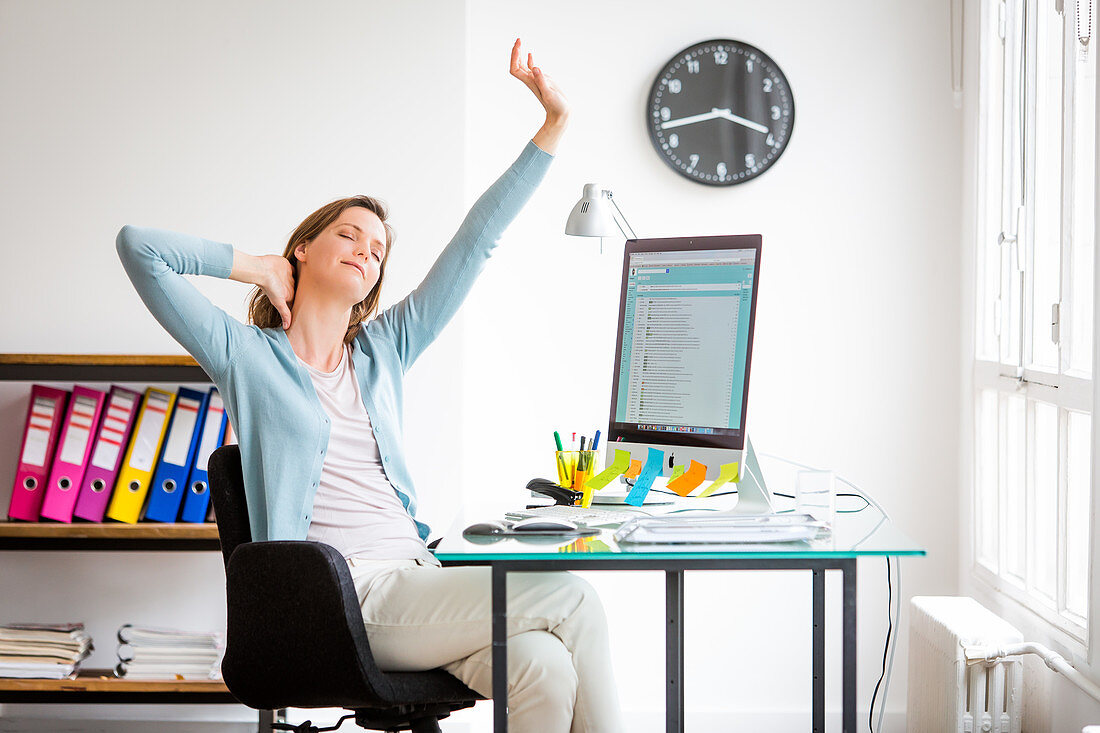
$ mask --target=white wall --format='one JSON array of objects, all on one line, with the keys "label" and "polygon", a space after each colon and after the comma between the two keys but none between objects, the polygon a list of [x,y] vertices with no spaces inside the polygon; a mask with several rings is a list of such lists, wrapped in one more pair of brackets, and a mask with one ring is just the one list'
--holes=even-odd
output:
[{"label": "white wall", "polygon": [[[563,2],[553,8],[496,1],[278,3],[0,2],[0,173],[7,267],[0,271],[0,304],[9,315],[0,326],[4,352],[183,353],[143,309],[113,254],[113,236],[123,223],[162,226],[225,241],[252,253],[280,252],[293,226],[318,205],[349,193],[377,194],[391,203],[398,236],[385,300],[392,303],[417,283],[473,201],[515,157],[542,122],[537,101],[506,71],[510,46],[516,35],[569,96],[575,117],[544,184],[511,228],[457,320],[409,374],[406,446],[428,518],[441,530],[459,498],[515,498],[531,476],[548,474],[551,431],[606,429],[622,242],[565,238],[564,219],[586,181],[606,182],[640,236],[758,232],[765,238],[748,420],[761,450],[836,469],[876,497],[930,556],[904,562],[904,596],[955,592],[959,364],[960,113],[950,105],[946,9],[937,3],[749,2]],[[771,172],[742,186],[714,189],[685,181],[656,159],[641,123],[646,92],[663,63],[685,46],[715,36],[744,40],[769,52],[791,81],[797,112],[791,144]],[[804,730],[811,700],[809,575],[701,573],[688,576],[688,705],[717,719],[784,711],[783,729]],[[221,568],[214,555],[0,554],[0,588],[29,587],[35,592],[0,598],[0,618],[85,619],[100,644],[90,667],[110,663],[114,628],[129,621],[216,628],[224,618]],[[658,574],[591,574],[610,612],[619,686],[640,730],[659,730],[663,670],[662,579]],[[884,563],[860,561],[860,704],[865,709],[878,674],[886,623]],[[13,476],[28,386],[0,385],[0,475]],[[219,305],[243,319],[246,287],[203,278],[195,283]],[[829,612],[829,709],[839,709],[839,616]],[[905,701],[904,627],[887,709],[900,713]],[[158,717],[215,714],[172,707]],[[830,609],[839,596],[839,582],[830,581]]]}]

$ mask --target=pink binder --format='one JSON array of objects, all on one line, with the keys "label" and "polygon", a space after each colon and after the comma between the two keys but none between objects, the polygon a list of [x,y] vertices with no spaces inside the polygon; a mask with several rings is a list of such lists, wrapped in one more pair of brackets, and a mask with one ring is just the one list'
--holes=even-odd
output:
[{"label": "pink binder", "polygon": [[84,475],[72,517],[97,522],[102,522],[142,400],[141,393],[113,385],[106,401],[106,406],[99,424],[90,461]]},{"label": "pink binder", "polygon": [[77,385],[73,390],[59,440],[59,447],[53,463],[40,514],[41,518],[70,523],[83,478],[86,471],[93,447],[93,440],[107,394],[101,391]]},{"label": "pink binder", "polygon": [[26,420],[20,458],[8,513],[9,518],[34,522],[38,520],[48,478],[69,396],[68,391],[43,385],[35,384],[32,389]]}]

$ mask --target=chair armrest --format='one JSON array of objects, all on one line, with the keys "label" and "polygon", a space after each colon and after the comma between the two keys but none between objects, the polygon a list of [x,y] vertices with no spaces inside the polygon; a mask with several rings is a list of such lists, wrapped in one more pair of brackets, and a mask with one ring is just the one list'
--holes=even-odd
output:
[{"label": "chair armrest", "polygon": [[227,644],[222,666],[223,677],[231,692],[243,703],[253,708],[312,707],[362,703],[366,695],[383,701],[392,696],[391,685],[377,668],[369,647],[358,598],[346,561],[331,545],[311,541],[265,541],[239,544],[231,555],[227,568]]}]

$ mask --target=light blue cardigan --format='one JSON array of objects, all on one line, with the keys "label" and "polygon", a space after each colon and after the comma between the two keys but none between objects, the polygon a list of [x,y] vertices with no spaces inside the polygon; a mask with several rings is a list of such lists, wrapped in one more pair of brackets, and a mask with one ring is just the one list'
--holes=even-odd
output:
[{"label": "light blue cardigan", "polygon": [[[307,372],[300,365],[283,329],[244,325],[208,301],[182,274],[228,278],[232,270],[233,246],[186,234],[127,225],[119,232],[115,245],[128,277],[157,321],[194,357],[219,389],[240,445],[245,489],[253,540],[305,540],[329,438],[330,424]],[[419,286],[405,298],[365,324],[354,339],[353,366],[386,473],[403,505],[415,519],[416,495],[403,450],[403,375],[455,314],[507,226],[514,219],[540,183],[554,157],[530,140],[514,163],[479,198]],[[426,541],[430,528],[417,520],[418,534]]]}]

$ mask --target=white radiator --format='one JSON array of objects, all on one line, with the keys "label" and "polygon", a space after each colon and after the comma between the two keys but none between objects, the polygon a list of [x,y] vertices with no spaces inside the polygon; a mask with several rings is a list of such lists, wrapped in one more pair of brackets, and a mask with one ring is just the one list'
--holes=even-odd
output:
[{"label": "white radiator", "polygon": [[1018,658],[967,665],[963,646],[999,646],[1022,642],[1023,638],[1019,631],[969,597],[913,597],[910,606],[910,632],[907,711],[907,729],[909,733],[1020,733],[1022,720],[1022,663]]}]

